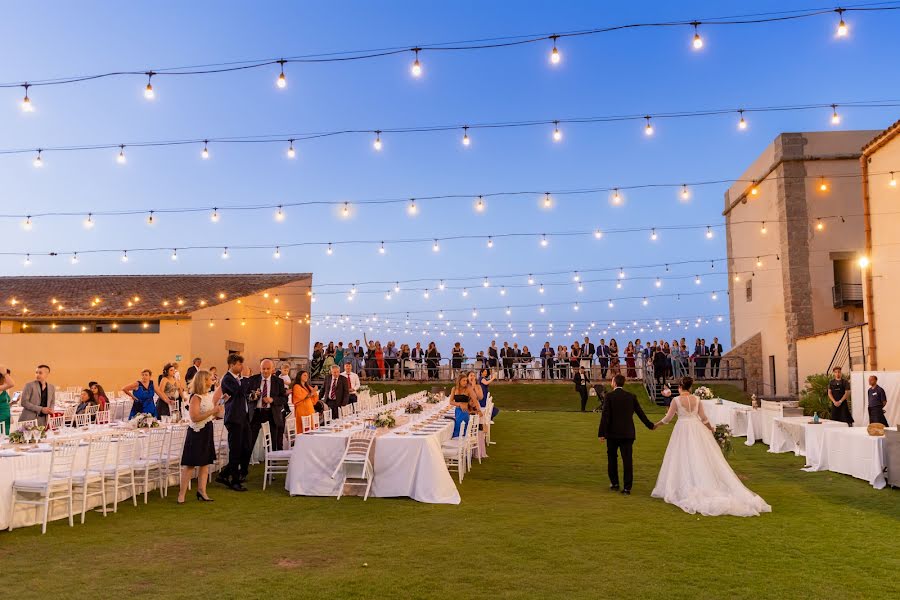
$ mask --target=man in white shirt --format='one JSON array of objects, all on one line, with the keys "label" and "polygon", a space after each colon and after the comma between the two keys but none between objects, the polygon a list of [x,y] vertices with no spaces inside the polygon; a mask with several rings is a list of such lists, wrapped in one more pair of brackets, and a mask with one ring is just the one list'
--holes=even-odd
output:
[{"label": "man in white shirt", "polygon": [[341,376],[348,378],[350,392],[349,397],[349,403],[357,403],[357,394],[360,387],[360,380],[358,375],[354,373],[351,364],[344,362],[344,370]]}]

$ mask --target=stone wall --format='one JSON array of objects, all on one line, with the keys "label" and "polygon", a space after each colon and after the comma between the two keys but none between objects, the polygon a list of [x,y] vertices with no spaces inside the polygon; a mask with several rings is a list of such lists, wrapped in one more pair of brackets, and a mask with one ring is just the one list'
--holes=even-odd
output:
[{"label": "stone wall", "polygon": [[723,355],[726,357],[739,357],[743,358],[746,383],[746,388],[749,393],[763,393],[763,369],[762,346],[762,336],[758,332]]}]

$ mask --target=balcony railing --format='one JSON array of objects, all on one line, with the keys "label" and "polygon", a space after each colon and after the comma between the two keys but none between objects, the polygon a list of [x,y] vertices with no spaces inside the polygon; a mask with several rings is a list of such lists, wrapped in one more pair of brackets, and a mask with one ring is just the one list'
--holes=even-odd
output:
[{"label": "balcony railing", "polygon": [[833,304],[834,308],[841,308],[849,306],[863,306],[863,300],[862,284],[856,284],[840,283],[833,286]]}]

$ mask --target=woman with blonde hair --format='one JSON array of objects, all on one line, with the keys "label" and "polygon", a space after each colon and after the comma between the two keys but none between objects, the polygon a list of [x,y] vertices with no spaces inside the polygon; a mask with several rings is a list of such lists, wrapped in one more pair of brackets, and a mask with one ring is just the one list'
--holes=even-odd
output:
[{"label": "woman with blonde hair", "polygon": [[483,415],[478,403],[475,390],[469,385],[469,374],[460,374],[457,378],[457,383],[451,391],[451,405],[455,407],[453,438],[458,437],[460,433],[462,422],[469,423],[470,414],[474,414]]},{"label": "woman with blonde hair", "polygon": [[206,494],[209,466],[216,461],[213,419],[224,417],[224,407],[220,402],[222,395],[221,386],[214,391],[209,391],[211,386],[209,371],[202,370],[197,372],[191,382],[189,406],[190,423],[185,440],[181,461],[182,468],[177,503],[184,504],[186,492],[190,482],[194,468],[198,468],[197,499],[204,502],[212,501]]}]

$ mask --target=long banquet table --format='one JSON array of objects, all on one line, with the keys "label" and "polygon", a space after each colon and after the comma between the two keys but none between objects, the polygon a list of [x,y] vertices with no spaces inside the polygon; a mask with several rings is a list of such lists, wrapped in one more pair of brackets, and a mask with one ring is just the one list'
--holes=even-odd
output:
[{"label": "long banquet table", "polygon": [[807,471],[817,471],[828,470],[866,480],[876,489],[883,489],[886,484],[884,473],[884,436],[869,436],[866,427],[852,427],[842,426],[824,429],[821,433],[822,437],[820,452],[818,457],[807,456]]},{"label": "long banquet table", "polygon": [[846,423],[823,419],[817,424],[813,424],[811,417],[805,416],[798,417],[776,417],[773,422],[772,436],[770,442],[769,452],[774,453],[792,452],[797,456],[807,457],[807,465],[818,461],[821,451],[824,431],[829,428],[840,427],[847,428]]},{"label": "long banquet table", "polygon": [[[401,420],[405,418],[402,406],[392,408],[401,425],[387,432],[379,431],[374,442],[373,455],[374,476],[370,496],[381,497],[407,497],[426,503],[460,504],[460,496],[444,461],[441,444],[452,437],[453,421],[437,419],[433,429],[415,431],[412,426],[429,416],[437,417],[447,410],[449,404],[447,400],[435,405],[423,404],[425,410],[404,425]],[[332,474],[340,462],[351,434],[361,430],[363,425],[359,424],[346,429],[325,431],[321,429],[316,432],[297,435],[284,488],[292,495],[336,496],[340,490],[340,475],[332,480]]]},{"label": "long banquet table", "polygon": [[756,440],[762,438],[762,418],[761,411],[750,406],[722,399],[720,405],[716,399],[711,400],[702,400],[703,410],[712,425],[727,424],[730,428],[733,436],[746,438],[745,446],[753,446]]}]

